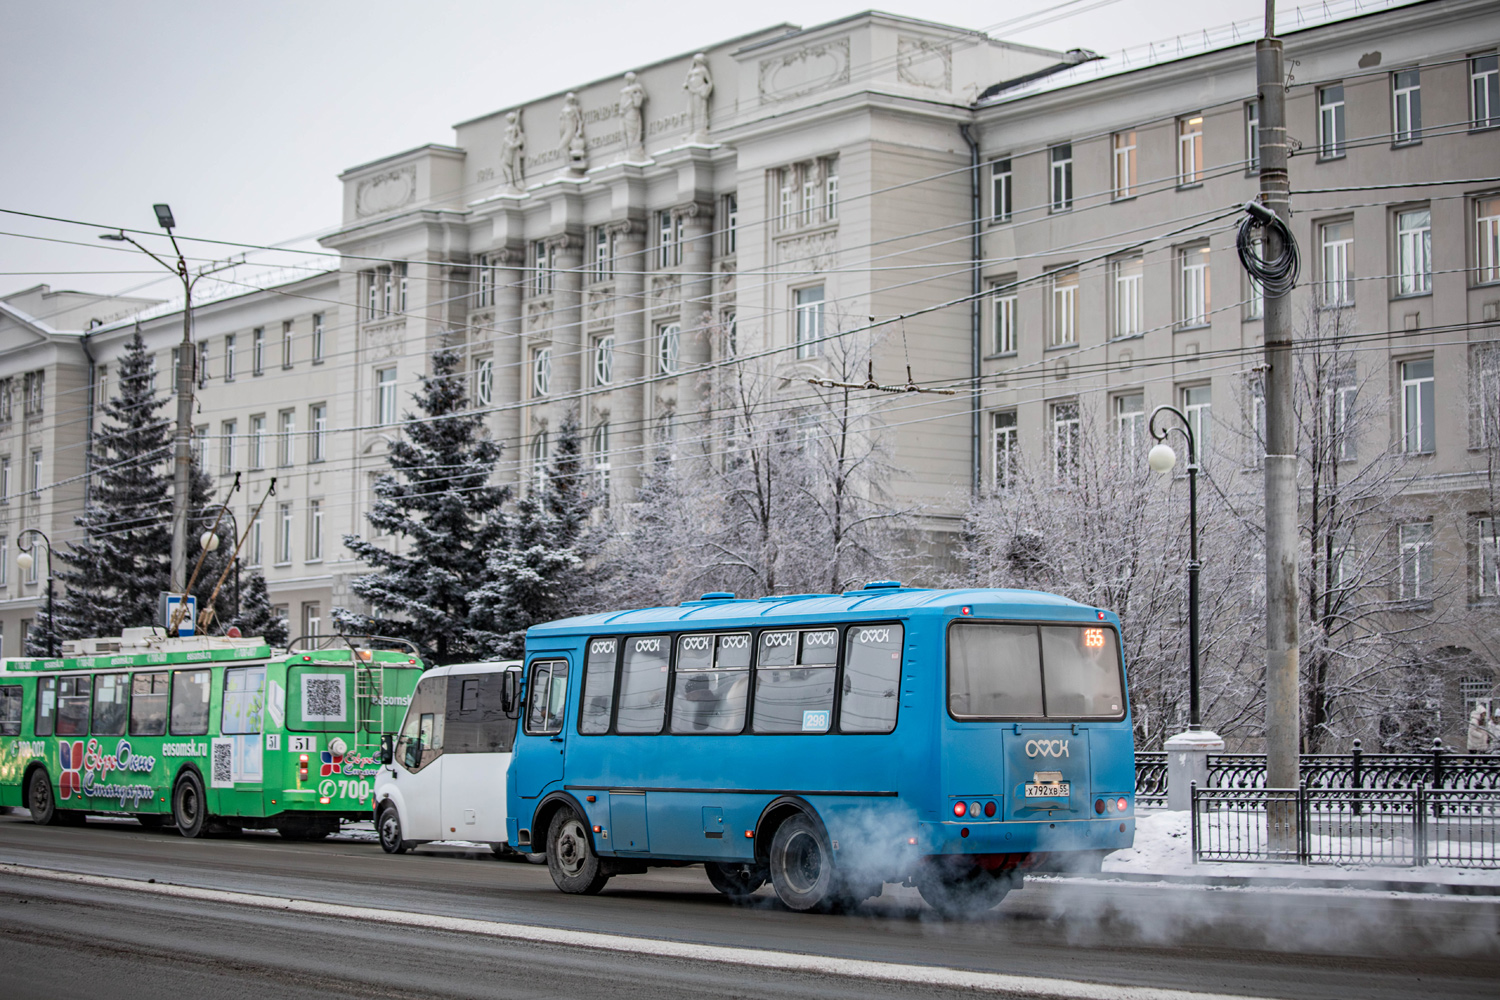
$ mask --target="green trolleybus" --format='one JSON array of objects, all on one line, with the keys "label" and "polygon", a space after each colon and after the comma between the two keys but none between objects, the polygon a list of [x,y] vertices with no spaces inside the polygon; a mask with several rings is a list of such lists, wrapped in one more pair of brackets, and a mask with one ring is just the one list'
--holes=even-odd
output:
[{"label": "green trolleybus", "polygon": [[318,839],[338,830],[340,820],[368,818],[382,735],[396,731],[423,668],[416,651],[399,640],[365,637],[293,641],[289,649],[272,649],[263,639],[214,636],[168,639],[150,629],[128,629],[122,637],[66,642],[61,659],[15,658],[0,661],[0,805],[27,807],[38,824],[80,823],[89,814],[130,815],[152,830],[170,821],[183,836],[198,837],[212,829],[273,828],[289,839]]}]

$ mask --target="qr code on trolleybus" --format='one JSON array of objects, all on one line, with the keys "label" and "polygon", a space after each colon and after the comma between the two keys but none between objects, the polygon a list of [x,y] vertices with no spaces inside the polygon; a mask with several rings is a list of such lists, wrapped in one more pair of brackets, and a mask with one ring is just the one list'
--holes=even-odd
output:
[{"label": "qr code on trolleybus", "polygon": [[303,674],[302,679],[302,714],[304,722],[343,722],[347,719],[345,696],[345,677],[340,674]]}]

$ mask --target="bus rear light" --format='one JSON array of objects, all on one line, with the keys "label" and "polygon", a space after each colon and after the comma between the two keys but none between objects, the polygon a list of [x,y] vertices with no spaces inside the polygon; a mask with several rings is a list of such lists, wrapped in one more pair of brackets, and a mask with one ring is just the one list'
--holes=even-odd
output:
[{"label": "bus rear light", "polygon": [[1106,804],[1102,798],[1095,801],[1094,807],[1097,814],[1103,814],[1106,809]]},{"label": "bus rear light", "polygon": [[310,655],[303,655],[301,659],[305,662],[311,662],[312,658]]},{"label": "bus rear light", "polygon": [[993,817],[996,813],[996,802],[990,801],[985,803],[984,808],[984,815],[987,817]]},{"label": "bus rear light", "polygon": [[969,805],[969,812],[972,817],[977,817],[981,814],[982,808],[981,804],[976,801]]},{"label": "bus rear light", "polygon": [[754,835],[753,830],[745,830],[745,837],[748,839],[753,839]]},{"label": "bus rear light", "polygon": [[909,837],[907,840],[907,844],[910,846],[915,846],[918,842],[917,837]]},{"label": "bus rear light", "polygon": [[592,829],[594,833],[601,833],[603,828],[599,825],[594,825]]},{"label": "bus rear light", "polygon": [[1124,797],[1120,797],[1117,802],[1117,809],[1122,812],[1126,810],[1128,806],[1128,800]]},{"label": "bus rear light", "polygon": [[965,817],[967,810],[967,806],[965,802],[961,801],[956,801],[953,806],[953,814],[957,817]]}]

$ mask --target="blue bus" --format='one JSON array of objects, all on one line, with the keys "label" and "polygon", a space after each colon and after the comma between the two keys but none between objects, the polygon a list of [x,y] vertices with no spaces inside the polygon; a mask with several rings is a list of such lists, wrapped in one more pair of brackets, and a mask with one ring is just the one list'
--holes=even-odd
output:
[{"label": "blue bus", "polygon": [[884,581],[848,593],[741,598],[714,593],[678,606],[589,615],[535,626],[527,632],[522,720],[507,781],[509,842],[524,853],[545,852],[554,882],[564,893],[598,893],[611,876],[644,872],[649,867],[703,863],[713,886],[735,901],[745,899],[768,881],[783,904],[796,911],[844,909],[880,894],[887,881],[915,885],[928,903],[948,915],[996,905],[1027,871],[1095,870],[1106,853],[1131,846],[1134,833],[1134,747],[1117,615],[1054,595],[1013,589],[926,590]]}]

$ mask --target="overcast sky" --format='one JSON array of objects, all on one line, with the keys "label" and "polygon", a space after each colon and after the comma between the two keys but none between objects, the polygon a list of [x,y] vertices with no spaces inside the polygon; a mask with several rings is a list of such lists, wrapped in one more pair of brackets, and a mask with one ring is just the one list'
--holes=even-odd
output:
[{"label": "overcast sky", "polygon": [[[428,142],[450,143],[454,122],[784,21],[809,26],[859,11],[861,0],[766,0],[685,4],[654,0],[484,3],[444,0],[398,3],[387,0],[258,0],[253,3],[0,1],[6,53],[0,60],[0,207],[118,226],[153,227],[152,202],[169,201],[183,233],[270,245],[313,235],[339,222],[341,169]],[[1087,47],[1103,53],[1260,15],[1264,0],[1072,0],[1019,0],[1010,4],[969,0],[891,0],[880,9],[979,30],[1057,6],[1083,12],[1024,30],[997,29],[995,36],[1057,49]],[[57,288],[170,296],[176,281],[158,282],[139,256],[96,241],[98,230],[4,216],[0,231],[81,241],[81,247],[0,235],[0,295],[46,281]]]}]

